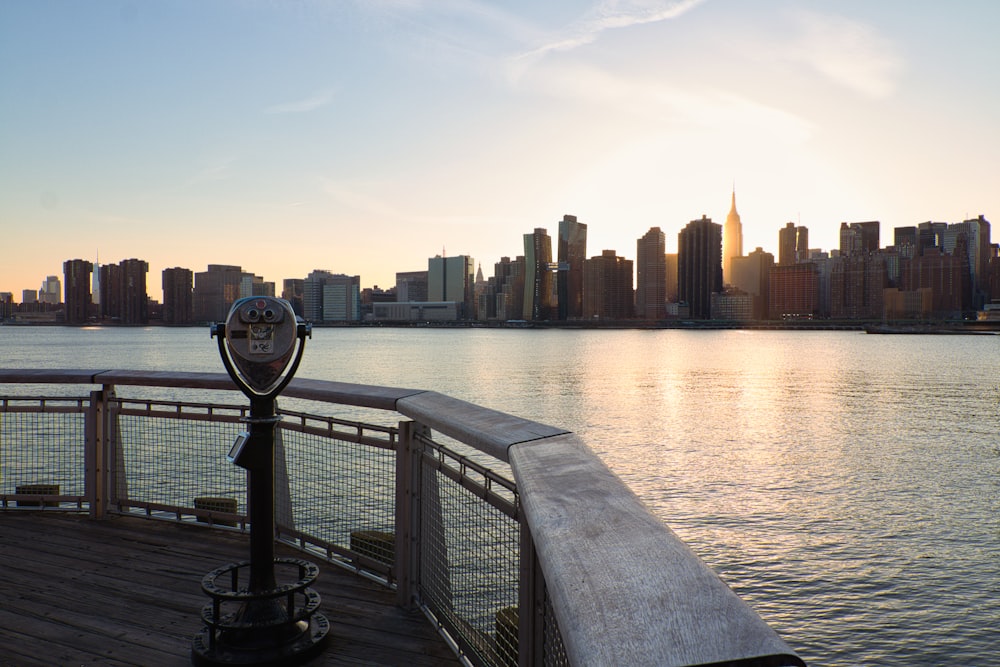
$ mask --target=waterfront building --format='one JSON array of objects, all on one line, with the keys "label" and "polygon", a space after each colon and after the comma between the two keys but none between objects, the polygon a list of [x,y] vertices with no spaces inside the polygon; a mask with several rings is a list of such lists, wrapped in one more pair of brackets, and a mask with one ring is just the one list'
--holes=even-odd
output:
[{"label": "waterfront building", "polygon": [[88,320],[91,303],[91,274],[93,266],[90,261],[79,259],[64,261],[65,296],[64,300],[65,312],[65,322],[73,324],[79,324],[84,323]]},{"label": "waterfront building", "polygon": [[361,317],[360,276],[348,276],[344,274],[334,274],[328,270],[313,270],[303,281],[303,305],[304,319],[311,322],[332,322],[359,321]]},{"label": "waterfront building", "polygon": [[436,256],[428,259],[427,284],[427,301],[444,302],[453,301],[459,304],[459,319],[473,319],[475,315],[474,305],[475,283],[475,262],[468,254],[451,257]]},{"label": "waterfront building", "polygon": [[743,256],[743,241],[741,220],[736,208],[734,187],[732,194],[731,208],[727,216],[723,232],[723,276],[724,284],[732,283],[732,259]]},{"label": "waterfront building", "polygon": [[442,322],[458,320],[458,308],[461,304],[453,301],[445,302],[425,302],[376,302],[372,304],[372,316],[375,321],[398,322]]},{"label": "waterfront building", "polygon": [[722,227],[703,215],[701,219],[692,221],[678,234],[678,284],[679,300],[689,305],[691,318],[709,319],[711,313],[711,294],[722,290],[723,285],[722,266]]},{"label": "waterfront building", "polygon": [[552,295],[553,291],[551,239],[545,228],[536,228],[533,233],[523,235],[525,265],[523,319],[530,321],[540,321],[552,319]]},{"label": "waterfront building", "polygon": [[304,279],[287,278],[283,280],[282,298],[289,302],[295,314],[301,318],[303,315],[303,291]]},{"label": "waterfront building", "polygon": [[188,268],[174,267],[162,270],[163,310],[163,320],[164,324],[183,325],[193,323],[193,272]]},{"label": "waterfront building", "polygon": [[587,225],[578,221],[576,216],[564,215],[563,219],[559,222],[557,288],[558,320],[579,320],[583,315],[583,265],[586,259]]},{"label": "waterfront building", "polygon": [[785,265],[778,264],[770,269],[768,281],[768,318],[773,319],[810,319],[818,315],[818,288],[819,276],[815,264],[807,262]]},{"label": "waterfront building", "polygon": [[0,321],[2,321],[13,317],[14,311],[13,293],[9,292],[0,292]]},{"label": "waterfront building", "polygon": [[840,255],[849,255],[863,253],[877,253],[880,247],[880,221],[867,221],[850,223],[842,222],[840,228]]},{"label": "waterfront building", "polygon": [[148,272],[148,261],[132,258],[123,260],[119,263],[121,284],[119,290],[121,301],[118,309],[121,324],[136,325],[147,324],[149,319],[149,300],[147,291],[146,276]]},{"label": "waterfront building", "polygon": [[21,305],[35,304],[39,303],[38,295],[38,291],[30,289],[23,289],[22,294]]},{"label": "waterfront building", "polygon": [[738,290],[748,294],[752,297],[751,319],[766,319],[768,312],[768,285],[770,269],[774,266],[774,256],[770,253],[763,251],[762,247],[757,247],[754,251],[743,257],[733,257],[731,265],[731,285]]},{"label": "waterfront building", "polygon": [[733,287],[728,287],[722,292],[711,294],[711,318],[715,320],[745,322],[754,319],[754,297],[746,292]]},{"label": "waterfront building", "polygon": [[601,255],[590,258],[584,264],[584,317],[589,320],[619,320],[628,319],[633,316],[633,262],[617,255],[614,250],[604,250]]},{"label": "waterfront building", "polygon": [[193,294],[194,321],[199,322],[220,322],[225,320],[232,304],[239,298],[243,272],[241,266],[231,265],[215,265],[209,264],[206,271],[196,273]]},{"label": "waterfront building", "polygon": [[402,302],[424,302],[428,300],[428,271],[396,272],[396,289],[397,301]]},{"label": "waterfront building", "polygon": [[665,249],[665,233],[658,227],[651,227],[648,232],[637,240],[636,269],[637,273],[636,282],[635,316],[642,319],[657,320],[666,318],[667,288],[667,267]]},{"label": "waterfront building", "polygon": [[922,255],[902,262],[901,291],[910,292],[929,287],[933,294],[931,316],[943,318],[960,318],[964,309],[963,295],[967,293],[968,277],[968,259],[961,244],[963,252],[953,255],[944,253],[940,248],[932,247],[925,248]]},{"label": "waterfront building", "polygon": [[885,289],[883,298],[884,310],[883,319],[888,322],[905,319],[925,319],[931,317],[933,310],[933,290],[929,288],[922,288],[912,291],[903,291],[894,287]]},{"label": "waterfront building", "polygon": [[778,265],[790,265],[802,261],[806,261],[808,257],[808,227],[796,225],[792,222],[788,222],[785,227],[779,230],[779,250]]},{"label": "waterfront building", "polygon": [[830,317],[837,319],[880,319],[883,315],[884,309],[883,304],[884,290],[889,286],[887,268],[885,258],[881,253],[867,253],[861,252],[838,257],[832,263],[830,277],[831,298]]},{"label": "waterfront building", "polygon": [[118,264],[106,264],[100,267],[101,278],[100,282],[102,293],[99,298],[103,306],[101,310],[101,318],[120,322],[123,295],[122,291],[123,283],[121,276],[122,267]]}]

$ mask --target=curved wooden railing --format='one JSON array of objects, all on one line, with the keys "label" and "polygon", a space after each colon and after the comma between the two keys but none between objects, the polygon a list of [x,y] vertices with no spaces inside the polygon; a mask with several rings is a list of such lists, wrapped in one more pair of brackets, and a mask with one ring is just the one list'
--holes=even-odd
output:
[{"label": "curved wooden railing", "polygon": [[[399,451],[412,449],[429,428],[510,465],[519,498],[522,555],[520,600],[540,606],[546,593],[556,618],[567,662],[572,665],[805,665],[782,639],[670,530],[646,508],[633,492],[601,461],[580,437],[567,431],[468,403],[436,392],[295,378],[281,394],[286,397],[396,412],[414,423],[399,428]],[[0,384],[61,384],[98,385],[106,390],[118,386],[169,387],[189,389],[234,390],[233,382],[222,373],[178,373],[117,370],[0,370]],[[540,632],[522,612],[520,665],[541,663],[543,654],[522,638]],[[410,585],[404,572],[395,578],[405,595],[419,595],[419,587]],[[403,511],[396,523],[407,521]]]}]

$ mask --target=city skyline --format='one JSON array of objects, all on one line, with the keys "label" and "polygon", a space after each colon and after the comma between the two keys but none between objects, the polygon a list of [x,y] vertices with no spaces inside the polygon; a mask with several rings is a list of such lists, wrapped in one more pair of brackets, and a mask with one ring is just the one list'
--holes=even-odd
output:
[{"label": "city skyline", "polygon": [[[392,280],[383,285],[366,281],[364,274],[350,274],[335,267],[314,267],[310,269],[303,268],[298,274],[281,276],[268,276],[258,272],[253,266],[240,266],[244,273],[252,274],[263,281],[273,283],[279,292],[283,280],[306,278],[309,273],[317,271],[324,272],[328,271],[339,275],[355,275],[360,279],[361,287],[368,288],[377,287],[384,290],[396,289],[398,275],[427,270],[436,259],[466,257],[473,261],[473,273],[484,264],[490,269],[504,257],[512,258],[524,255],[524,250],[522,246],[517,253],[487,258],[479,258],[466,255],[446,255],[439,254],[421,259],[415,259],[406,266],[410,268],[399,269],[392,272]],[[797,226],[790,222],[783,227],[774,229],[775,242],[773,246],[759,246],[754,249],[743,248],[743,255],[736,255],[745,258],[752,252],[761,250],[779,259],[786,250],[783,245],[783,239],[787,232],[805,229],[807,234],[810,230],[805,225]],[[880,240],[877,249],[892,246],[890,233],[894,230],[882,230],[880,221],[841,221],[852,226],[877,224],[877,234]],[[57,281],[62,279],[63,263],[79,261],[90,264],[89,260],[78,256],[74,258],[65,258],[60,263],[60,270],[43,274],[40,282],[39,297],[45,289],[49,278],[56,277]],[[543,230],[552,238],[558,238],[561,226],[571,219],[575,225],[577,221],[576,216],[568,214],[563,216],[563,220],[558,220],[545,227],[536,227],[535,232]],[[838,239],[838,244],[831,247],[819,247],[811,243],[800,251],[802,261],[807,260],[806,253],[810,250],[818,250],[827,253],[840,250],[843,239]],[[162,288],[160,282],[156,279],[147,281],[147,292],[150,298],[162,302]],[[163,270],[182,268],[197,273],[203,271],[200,267],[187,265],[182,260],[164,265]],[[676,255],[678,251],[678,241],[683,228],[673,235],[673,243],[665,242],[666,253]],[[731,223],[735,212],[735,221],[740,227],[736,193],[732,192],[729,217]],[[599,257],[604,251],[611,250],[618,252],[618,247],[612,248],[596,249],[587,247],[583,258]],[[641,243],[654,230],[659,231],[659,227],[653,226],[643,236],[621,244],[621,247],[630,248],[637,242]],[[0,293],[8,292],[13,294],[16,303],[20,301],[22,291],[36,289],[29,286],[20,290],[0,289]],[[136,256],[101,262],[101,266],[118,264],[120,262],[136,261]],[[621,251],[621,255],[626,258],[638,259],[639,252]],[[222,261],[208,261],[206,267],[223,265]],[[934,221],[940,223],[951,223],[966,222],[967,220]],[[720,239],[720,252],[723,252],[722,244],[725,237],[724,232]],[[789,253],[795,254],[795,238],[793,237],[792,249]],[[837,223],[837,233],[842,234],[841,223]],[[524,233],[521,237],[531,237],[531,233]],[[981,217],[989,221],[989,217],[980,215],[972,218]],[[697,219],[684,224],[686,228]],[[137,259],[142,262],[148,265],[142,257]],[[671,234],[665,234],[665,239],[671,238]],[[711,216],[704,216],[707,220],[712,221]],[[414,268],[419,262],[422,268]],[[900,225],[900,227],[909,227],[914,225]],[[486,271],[486,275],[492,275],[491,271]]]},{"label": "city skyline", "polygon": [[655,225],[664,230],[670,253],[684,224],[703,215],[723,223],[735,179],[745,255],[758,246],[776,252],[778,228],[790,222],[809,228],[811,247],[836,248],[839,222],[881,220],[884,230],[930,220],[953,222],[996,213],[1000,205],[995,156],[1000,148],[1000,93],[992,83],[1000,58],[991,31],[1000,21],[1000,6],[983,1],[950,6],[915,3],[726,2],[721,0],[522,3],[316,2],[297,3],[5,3],[0,8],[0,212],[7,255],[0,267],[0,291],[35,289],[69,258],[144,259],[152,276],[176,265],[239,264],[275,282],[320,268],[362,277],[366,285],[392,286],[396,272],[420,270],[428,257],[468,255],[485,265],[522,253],[522,235],[539,226],[551,232],[568,212],[588,226],[588,256],[610,249],[632,257],[635,240]]}]

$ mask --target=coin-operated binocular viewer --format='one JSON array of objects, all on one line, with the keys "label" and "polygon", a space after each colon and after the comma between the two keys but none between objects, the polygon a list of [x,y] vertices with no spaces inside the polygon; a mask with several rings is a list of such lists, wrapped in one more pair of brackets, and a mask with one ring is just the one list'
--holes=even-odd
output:
[{"label": "coin-operated binocular viewer", "polygon": [[[311,326],[297,319],[288,301],[271,297],[251,297],[235,301],[225,322],[212,325],[212,336],[217,337],[220,355],[228,374],[251,402],[246,432],[239,434],[227,458],[249,472],[250,560],[226,565],[205,575],[201,588],[213,601],[202,610],[203,629],[193,640],[192,661],[197,665],[258,665],[297,664],[313,657],[323,648],[330,627],[326,618],[318,612],[321,597],[309,587],[318,575],[318,566],[306,560],[274,557],[275,429],[281,418],[276,415],[275,400],[294,375],[302,358],[306,338],[311,336]],[[297,573],[297,580],[278,585],[274,566]]]}]

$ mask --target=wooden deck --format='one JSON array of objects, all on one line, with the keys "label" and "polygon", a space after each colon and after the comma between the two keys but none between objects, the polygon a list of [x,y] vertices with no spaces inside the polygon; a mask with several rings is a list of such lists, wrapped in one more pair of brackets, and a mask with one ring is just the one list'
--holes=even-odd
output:
[{"label": "wooden deck", "polygon": [[[224,564],[249,558],[249,536],[191,525],[123,517],[95,521],[81,515],[50,511],[0,511],[0,666],[107,665],[190,665],[191,640],[201,629],[200,610],[210,599],[201,592],[200,581],[206,573]],[[330,639],[322,655],[307,664],[313,667],[332,665],[444,665],[460,663],[423,614],[394,606],[394,592],[335,566],[324,564],[315,588],[322,597],[321,611],[331,622]],[[276,555],[302,555],[278,544]]]}]

